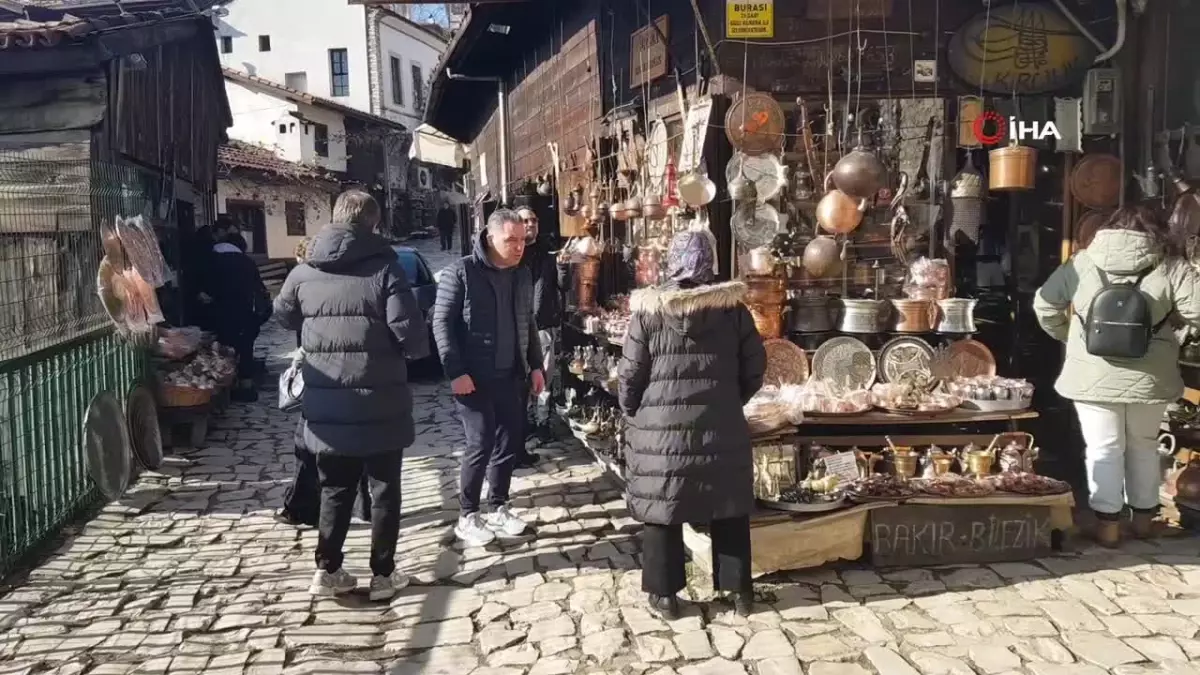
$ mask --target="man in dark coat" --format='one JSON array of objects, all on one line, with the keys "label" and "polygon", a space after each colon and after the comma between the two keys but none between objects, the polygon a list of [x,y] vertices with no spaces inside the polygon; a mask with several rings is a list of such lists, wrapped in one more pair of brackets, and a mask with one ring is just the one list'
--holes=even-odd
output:
[{"label": "man in dark coat", "polygon": [[[494,540],[497,534],[516,537],[527,527],[508,507],[512,471],[523,447],[527,396],[540,394],[544,387],[542,355],[533,308],[533,282],[528,269],[520,265],[525,247],[525,228],[518,215],[509,209],[499,209],[488,218],[486,230],[478,235],[473,254],[457,261],[441,275],[433,315],[433,329],[443,368],[450,381],[456,407],[464,426],[467,446],[460,464],[460,517],[454,532],[468,546],[483,546]],[[482,488],[485,476],[490,487],[489,500],[492,511],[485,519],[479,512]]]},{"label": "man in dark coat", "polygon": [[304,355],[303,444],[316,455],[322,490],[316,556],[318,568],[310,590],[314,595],[327,596],[352,592],[358,581],[343,569],[343,545],[348,532],[359,478],[365,470],[369,480],[372,500],[371,599],[389,599],[409,581],[394,569],[400,517],[400,475],[403,450],[414,442],[412,398],[407,379],[406,358],[419,359],[428,354],[427,330],[403,269],[388,242],[373,231],[381,220],[378,204],[367,192],[351,190],[337,198],[331,223],[314,238],[307,262],[292,270],[276,301],[276,311],[286,327],[300,331]]},{"label": "man in dark coat", "polygon": [[[526,228],[526,247],[521,264],[530,271],[534,286],[533,293],[534,313],[542,352],[540,361],[547,380],[545,389],[539,397],[531,402],[529,435],[535,435],[542,440],[550,440],[548,412],[552,378],[555,374],[555,347],[562,316],[557,264],[549,237],[541,236],[538,216],[531,208],[522,207],[517,212]],[[533,466],[538,460],[537,455],[526,450],[518,462],[519,467]]]},{"label": "man in dark coat", "polygon": [[261,277],[257,264],[234,242],[223,240],[213,246],[210,266],[211,278],[208,287],[212,294],[213,322],[218,339],[222,344],[234,348],[238,357],[238,387],[230,394],[234,400],[245,402],[257,402],[258,396],[255,385],[256,367],[254,356],[254,346],[262,326],[270,317],[272,312],[270,296]]},{"label": "man in dark coat", "polygon": [[627,500],[632,516],[643,523],[643,590],[649,594],[652,607],[667,617],[679,616],[676,594],[685,587],[682,524],[707,524],[712,536],[714,589],[733,593],[738,612],[748,614],[752,600],[749,515],[754,511],[752,440],[742,407],[761,387],[765,370],[765,350],[744,302],[746,286],[738,282],[711,285],[713,253],[709,240],[701,233],[685,232],[675,237],[669,250],[668,282],[664,287],[639,290],[630,297],[632,315],[620,366],[619,403],[627,417]]},{"label": "man in dark coat", "polygon": [[454,211],[448,201],[444,201],[436,216],[436,226],[438,230],[440,239],[441,251],[450,251],[453,247],[453,237],[457,218]]}]

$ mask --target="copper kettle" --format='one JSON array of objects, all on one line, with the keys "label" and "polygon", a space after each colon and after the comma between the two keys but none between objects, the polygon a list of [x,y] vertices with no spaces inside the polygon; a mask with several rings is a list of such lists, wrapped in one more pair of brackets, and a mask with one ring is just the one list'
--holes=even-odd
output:
[{"label": "copper kettle", "polygon": [[861,222],[866,204],[865,200],[857,200],[843,192],[835,189],[826,194],[819,203],[816,210],[816,218],[822,229],[833,234],[846,234],[856,229]]},{"label": "copper kettle", "polygon": [[835,238],[825,235],[817,235],[805,247],[802,258],[802,265],[811,277],[821,277],[825,275],[837,264],[839,255],[839,246]]},{"label": "copper kettle", "polygon": [[828,178],[838,190],[861,201],[873,198],[883,186],[886,169],[877,156],[863,147],[859,146],[841,158],[830,173]]}]

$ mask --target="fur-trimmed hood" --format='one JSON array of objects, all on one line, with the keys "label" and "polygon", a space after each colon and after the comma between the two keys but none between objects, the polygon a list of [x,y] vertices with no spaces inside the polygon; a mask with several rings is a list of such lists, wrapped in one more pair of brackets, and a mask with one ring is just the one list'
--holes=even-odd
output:
[{"label": "fur-trimmed hood", "polygon": [[657,317],[664,325],[681,334],[696,336],[720,325],[722,312],[708,312],[704,310],[727,310],[736,308],[742,304],[748,290],[744,283],[735,281],[684,289],[676,287],[650,288],[635,291],[630,298],[631,313]]}]

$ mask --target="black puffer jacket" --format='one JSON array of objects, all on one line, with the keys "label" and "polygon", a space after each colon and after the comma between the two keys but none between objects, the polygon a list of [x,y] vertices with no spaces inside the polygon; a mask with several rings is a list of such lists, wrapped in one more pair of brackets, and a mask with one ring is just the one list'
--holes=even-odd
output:
[{"label": "black puffer jacket", "polygon": [[[492,266],[488,259],[485,230],[478,235],[472,255],[462,258],[444,271],[439,282],[432,320],[434,336],[445,375],[450,381],[465,374],[475,378],[489,379],[495,376],[498,321],[496,295],[489,277]],[[519,265],[513,271],[516,277],[512,288],[516,319],[518,361],[516,367],[522,375],[530,373],[531,366],[540,369],[542,358],[533,307],[533,282],[528,268]]]},{"label": "black puffer jacket", "polygon": [[286,328],[301,332],[301,347],[305,351],[303,413],[306,424],[304,440],[312,453],[362,457],[388,452],[399,452],[413,443],[412,397],[407,380],[406,357],[419,360],[429,353],[427,330],[418,306],[395,252],[384,239],[373,233],[352,230],[349,226],[328,225],[314,238],[307,262],[296,267],[289,275],[275,303],[275,311]]},{"label": "black puffer jacket", "polygon": [[561,306],[558,269],[555,257],[550,252],[550,241],[546,238],[540,238],[527,247],[521,264],[529,269],[533,282],[534,314],[538,330],[546,330],[558,327],[561,322]]},{"label": "black puffer jacket", "polygon": [[620,405],[628,418],[627,496],[632,515],[642,522],[656,524],[702,523],[746,515],[754,509],[751,435],[741,407],[761,388],[765,367],[765,351],[750,314],[742,302],[747,289],[740,281],[687,289],[674,288],[637,290],[629,302],[633,313],[620,367]]}]

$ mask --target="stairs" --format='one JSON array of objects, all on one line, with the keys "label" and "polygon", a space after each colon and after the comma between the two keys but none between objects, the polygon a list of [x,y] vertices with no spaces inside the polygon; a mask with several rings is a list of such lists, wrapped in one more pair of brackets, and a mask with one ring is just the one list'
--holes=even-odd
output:
[{"label": "stairs", "polygon": [[285,261],[279,260],[273,260],[261,259],[256,261],[258,265],[261,277],[272,297],[277,295],[289,271],[288,265]]}]

